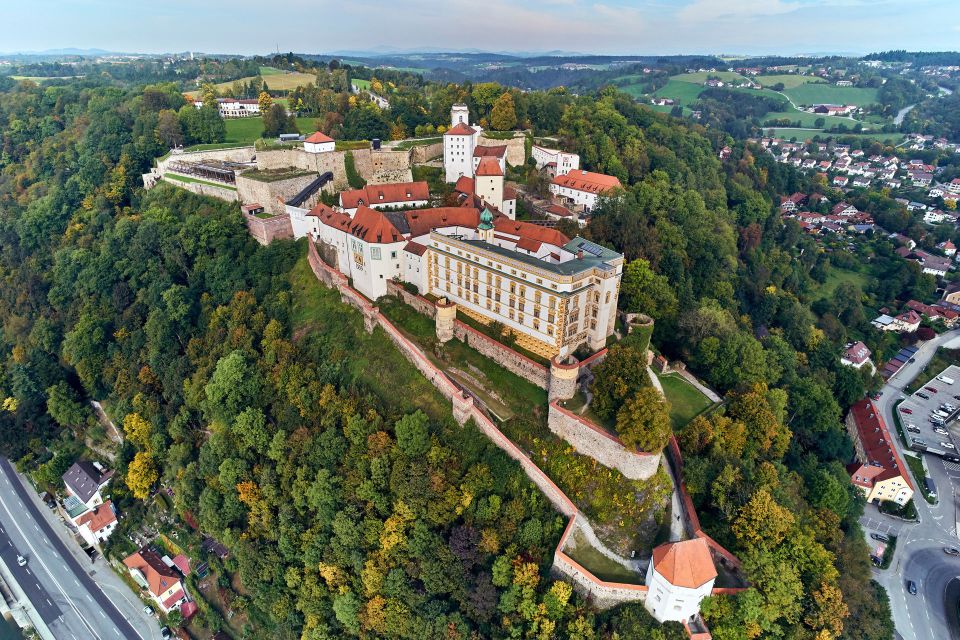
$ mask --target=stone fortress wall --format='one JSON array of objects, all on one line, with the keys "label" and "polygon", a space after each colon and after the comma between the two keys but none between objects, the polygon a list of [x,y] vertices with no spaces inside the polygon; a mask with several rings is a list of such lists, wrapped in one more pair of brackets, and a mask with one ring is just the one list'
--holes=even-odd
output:
[{"label": "stone fortress wall", "polygon": [[[308,241],[308,261],[316,277],[327,286],[339,290],[342,301],[360,311],[366,331],[372,332],[379,326],[410,362],[451,402],[454,419],[463,426],[470,421],[498,447],[518,463],[529,478],[559,512],[571,519],[555,550],[552,571],[569,579],[578,590],[599,607],[604,608],[627,602],[641,602],[646,598],[647,586],[602,581],[563,552],[575,527],[581,530],[588,540],[606,557],[616,557],[597,540],[587,519],[555,483],[518,447],[498,429],[482,410],[474,405],[473,400],[428,359],[419,347],[409,341],[373,304],[350,286],[346,276],[323,262],[314,243]],[[449,315],[440,313],[442,306],[436,306],[439,333],[441,318],[445,324],[444,333],[452,322]],[[736,560],[734,556],[704,535],[708,541]],[[617,563],[632,562],[617,557]],[[692,504],[687,494],[686,499],[692,510]],[[733,592],[729,588],[717,592]],[[676,446],[675,440],[671,439],[672,446]]]},{"label": "stone fortress wall", "polygon": [[280,180],[268,181],[247,177],[242,173],[236,176],[236,186],[240,201],[247,204],[257,203],[263,206],[267,212],[277,215],[286,215],[284,202],[297,194],[316,179],[316,174],[311,174]]}]

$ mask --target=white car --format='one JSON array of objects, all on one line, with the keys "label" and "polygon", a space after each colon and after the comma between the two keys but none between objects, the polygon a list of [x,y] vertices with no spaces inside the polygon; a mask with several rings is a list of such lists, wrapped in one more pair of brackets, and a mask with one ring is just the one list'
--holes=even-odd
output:
[{"label": "white car", "polygon": [[953,450],[956,449],[955,445],[951,443],[941,441],[940,444],[944,448]]},{"label": "white car", "polygon": [[18,566],[23,567],[27,565],[27,559],[22,555],[17,554],[17,562]]}]

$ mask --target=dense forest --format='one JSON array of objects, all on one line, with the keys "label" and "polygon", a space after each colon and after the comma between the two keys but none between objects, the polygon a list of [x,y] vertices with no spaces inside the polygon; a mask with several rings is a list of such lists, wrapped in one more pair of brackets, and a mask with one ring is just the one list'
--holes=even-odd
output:
[{"label": "dense forest", "polygon": [[[304,266],[302,243],[279,242],[264,249],[248,238],[235,208],[164,187],[145,193],[135,186],[138,175],[166,150],[162,131],[190,126],[176,85],[130,86],[112,79],[89,78],[48,87],[9,82],[0,88],[0,322],[2,326],[2,452],[52,482],[97,430],[87,424],[84,400],[103,400],[126,433],[113,494],[122,511],[136,512],[138,502],[159,487],[171,487],[178,516],[223,540],[234,551],[228,567],[244,585],[238,600],[254,630],[270,629],[277,638],[391,637],[684,638],[675,627],[653,625],[641,606],[622,606],[599,615],[546,571],[565,523],[515,465],[473,429],[458,429],[430,390],[384,341],[365,336],[357,320],[341,311],[336,297],[319,289]],[[726,134],[658,114],[611,88],[579,97],[560,89],[524,93],[493,84],[395,84],[391,110],[378,114],[368,103],[333,100],[319,108],[348,124],[352,112],[372,114],[406,131],[447,121],[450,103],[465,100],[481,122],[504,118],[507,95],[516,125],[555,136],[589,168],[618,176],[626,186],[623,198],[605,201],[585,234],[626,254],[622,308],[654,316],[656,349],[683,360],[727,396],[726,411],[696,420],[678,434],[688,464],[684,474],[708,532],[743,557],[750,590],[709,600],[703,608],[717,639],[761,638],[885,640],[893,635],[885,595],[870,582],[868,554],[857,520],[864,505],[842,472],[852,450],[841,422],[842,411],[877,382],[839,364],[840,348],[862,325],[861,291],[844,290],[823,301],[817,290],[829,261],[795,225],[782,223],[773,203],[800,185],[796,172],[741,142],[724,164],[716,156]],[[338,68],[316,70],[331,80]]]}]

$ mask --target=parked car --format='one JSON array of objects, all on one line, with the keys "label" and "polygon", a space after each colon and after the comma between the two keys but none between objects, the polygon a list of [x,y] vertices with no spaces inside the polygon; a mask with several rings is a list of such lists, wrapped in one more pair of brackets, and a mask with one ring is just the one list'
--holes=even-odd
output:
[{"label": "parked car", "polygon": [[923,440],[919,438],[912,438],[911,441],[914,446],[922,447],[926,447],[926,442]]},{"label": "parked car", "polygon": [[913,412],[912,410],[908,408],[904,408],[903,410],[902,408],[902,412],[906,414],[912,414]]},{"label": "parked car", "polygon": [[917,586],[914,580],[906,580],[906,584],[908,592],[912,595],[917,595]]},{"label": "parked car", "polygon": [[944,429],[941,427],[934,427],[934,432],[935,432],[941,435],[948,435],[948,431]]},{"label": "parked car", "polygon": [[169,627],[165,626],[161,628],[161,636],[164,640],[168,639],[172,637],[172,633]]},{"label": "parked car", "polygon": [[955,394],[953,397],[958,400],[960,400],[960,394]]},{"label": "parked car", "polygon": [[937,393],[938,391],[935,387],[927,386],[923,388],[932,393]]},{"label": "parked car", "polygon": [[887,535],[880,533],[871,533],[870,536],[873,539],[882,542],[889,542],[889,538]]},{"label": "parked car", "polygon": [[954,556],[960,556],[960,550],[955,547],[944,547],[943,550],[946,554]]},{"label": "parked car", "polygon": [[927,400],[931,399],[930,398],[929,396],[921,392],[918,392],[916,393],[917,397]]},{"label": "parked car", "polygon": [[943,447],[947,449],[955,450],[957,448],[954,444],[947,442],[942,441],[938,444]]},{"label": "parked car", "polygon": [[17,562],[18,566],[23,567],[27,565],[27,559],[22,555],[18,554],[17,557]]},{"label": "parked car", "polygon": [[919,428],[914,425],[910,424],[912,425],[908,425],[907,430],[908,432],[915,433],[920,433],[921,431]]},{"label": "parked car", "polygon": [[144,605],[142,610],[144,611],[142,612],[148,615],[153,615],[154,612],[152,608],[148,605]]}]

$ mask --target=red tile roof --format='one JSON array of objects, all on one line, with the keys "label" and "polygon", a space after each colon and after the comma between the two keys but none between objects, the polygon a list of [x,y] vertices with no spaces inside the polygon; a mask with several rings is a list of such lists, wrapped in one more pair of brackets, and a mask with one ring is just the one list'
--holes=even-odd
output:
[{"label": "red tile roof", "polygon": [[503,196],[504,200],[516,200],[517,196],[517,190],[508,186],[504,186]]},{"label": "red tile roof", "polygon": [[475,147],[473,157],[489,157],[500,158],[504,157],[507,149],[506,145],[487,146],[482,145]]},{"label": "red tile roof", "polygon": [[415,255],[422,256],[427,249],[427,247],[419,243],[413,241],[409,241],[404,247],[404,251],[408,252]]},{"label": "red tile roof", "polygon": [[546,207],[547,212],[557,216],[564,217],[570,217],[574,214],[570,210],[561,205],[553,204]]},{"label": "red tile roof", "polygon": [[336,142],[331,138],[318,130],[305,139],[305,142],[309,143],[318,144],[323,143]]},{"label": "red tile roof", "polygon": [[179,583],[179,578],[175,572],[165,564],[155,552],[143,548],[124,559],[124,564],[129,568],[139,570],[144,576],[148,584],[148,588],[153,595],[158,596],[170,589],[173,585]]},{"label": "red tile roof", "polygon": [[654,570],[672,584],[677,586],[695,589],[716,578],[717,574],[706,541],[701,538],[695,538],[689,540],[665,543],[653,549],[653,558]]},{"label": "red tile roof", "polygon": [[494,157],[482,157],[475,172],[475,176],[502,176],[504,175],[499,163]]},{"label": "red tile roof", "polygon": [[494,220],[495,230],[498,232],[507,234],[558,246],[563,246],[570,241],[565,235],[554,229],[530,223],[511,220],[505,217],[499,217]]},{"label": "red tile roof", "polygon": [[354,209],[360,205],[387,204],[400,204],[409,202],[424,201],[429,199],[429,184],[424,181],[415,182],[368,185],[360,189],[344,191],[340,194],[341,206],[346,209]]},{"label": "red tile roof", "polygon": [[517,248],[533,253],[537,253],[542,245],[540,241],[529,238],[522,237],[517,241],[516,246]]},{"label": "red tile roof", "polygon": [[437,208],[407,211],[405,215],[413,237],[424,235],[436,228],[452,226],[475,227],[479,224],[479,210],[472,207],[441,207]]},{"label": "red tile roof", "polygon": [[95,508],[83,514],[77,518],[76,523],[79,527],[86,523],[90,530],[95,533],[117,521],[117,519],[110,500],[107,500]]},{"label": "red tile roof", "polygon": [[169,609],[174,606],[177,602],[185,597],[184,591],[182,589],[175,591],[175,593],[162,602],[164,609]]},{"label": "red tile roof", "polygon": [[184,576],[188,576],[191,572],[189,560],[185,555],[179,554],[171,560]]},{"label": "red tile roof", "polygon": [[198,607],[196,603],[192,601],[188,601],[181,605],[180,609],[183,619],[188,619],[194,615],[197,611]]},{"label": "red tile roof", "polygon": [[864,343],[858,341],[846,349],[844,353],[845,359],[856,364],[860,364],[866,362],[870,357],[871,353]]},{"label": "red tile roof", "polygon": [[328,215],[338,213],[333,208],[323,203],[319,203],[311,209],[305,216],[322,217]]},{"label": "red tile roof", "polygon": [[553,184],[564,187],[592,193],[602,193],[614,188],[618,188],[622,186],[618,178],[611,176],[577,169],[564,175],[558,176],[552,180]]},{"label": "red tile roof", "polygon": [[475,191],[474,179],[467,176],[461,176],[457,181],[455,185],[454,190],[460,193],[467,194],[473,194]]},{"label": "red tile roof", "polygon": [[350,234],[369,243],[389,243],[400,242],[404,240],[402,234],[384,214],[368,207],[361,205],[352,219],[349,229]]},{"label": "red tile roof", "polygon": [[472,135],[476,133],[476,130],[469,126],[463,123],[459,123],[447,131],[446,131],[444,135]]},{"label": "red tile roof", "polygon": [[873,478],[874,482],[890,479],[900,476],[907,485],[912,488],[911,480],[899,455],[891,444],[891,437],[887,427],[879,412],[870,400],[863,399],[852,406],[850,410],[857,430],[858,437],[862,445],[867,458],[865,462],[879,467],[883,470]]}]

